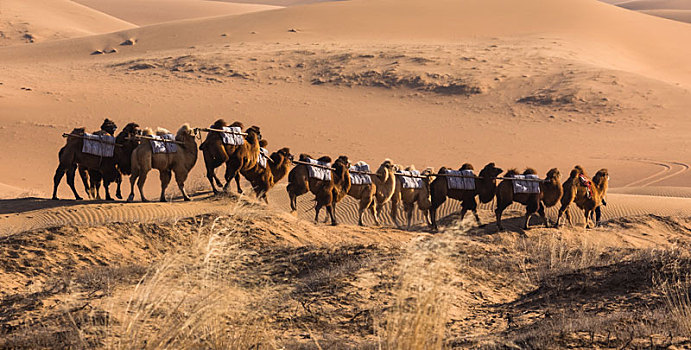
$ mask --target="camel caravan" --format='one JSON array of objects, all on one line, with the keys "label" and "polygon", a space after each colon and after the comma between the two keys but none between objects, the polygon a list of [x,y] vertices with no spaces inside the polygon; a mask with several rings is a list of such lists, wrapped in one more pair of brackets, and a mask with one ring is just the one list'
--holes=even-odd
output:
[{"label": "camel caravan", "polygon": [[[100,199],[100,185],[104,186],[105,200],[112,200],[109,185],[116,182],[116,197],[122,200],[121,185],[123,176],[129,176],[130,192],[127,202],[135,201],[135,182],[142,202],[147,202],[143,189],[150,169],[158,170],[161,184],[160,201],[166,202],[166,190],[174,175],[183,200],[192,200],[185,189],[185,183],[198,158],[198,149],[202,152],[207,178],[214,194],[230,191],[231,183],[235,181],[238,193],[242,194],[240,175],[249,182],[256,197],[268,204],[267,193],[283,178],[288,177],[286,189],[292,214],[298,212],[297,197],[310,192],[314,195],[315,222],[319,222],[321,208],[326,210],[325,221],[337,226],[336,205],[349,195],[358,203],[358,224],[362,226],[368,211],[376,225],[380,226],[383,208],[390,202],[390,214],[396,227],[404,228],[398,218],[405,217],[405,229],[411,229],[416,207],[432,231],[438,231],[438,210],[449,197],[461,203],[461,221],[470,210],[479,226],[483,225],[477,212],[478,204],[496,202],[495,215],[498,229],[503,231],[502,214],[514,202],[525,206],[524,229],[529,229],[531,216],[538,215],[546,227],[559,227],[563,214],[572,225],[568,209],[572,202],[582,210],[587,228],[599,225],[601,218],[601,207],[606,205],[609,176],[607,169],[600,169],[591,179],[578,164],[562,184],[559,169],[550,169],[542,179],[531,167],[520,173],[515,169],[505,171],[490,162],[476,174],[473,165],[465,163],[457,171],[443,166],[436,174],[431,167],[419,172],[413,165],[404,168],[387,158],[373,172],[368,164],[362,161],[352,164],[344,154],[333,160],[328,155],[317,158],[301,153],[296,161],[287,146],[270,153],[268,143],[262,136],[260,126],[251,126],[245,129],[242,122],[229,123],[219,118],[208,128],[194,128],[184,123],[174,134],[163,128],[140,128],[136,122],[128,123],[116,137],[117,124],[106,118],[98,131],[87,133],[85,128],[76,128],[65,134],[66,144],[58,152],[58,166],[54,176],[53,199],[58,201],[57,190],[64,176],[76,200],[81,200],[74,183],[75,174],[79,172],[88,198]],[[545,209],[560,205],[556,220],[552,223],[546,216]],[[215,169],[225,165],[224,182],[217,177]],[[206,138],[198,145],[202,138],[202,132],[206,132]]]}]

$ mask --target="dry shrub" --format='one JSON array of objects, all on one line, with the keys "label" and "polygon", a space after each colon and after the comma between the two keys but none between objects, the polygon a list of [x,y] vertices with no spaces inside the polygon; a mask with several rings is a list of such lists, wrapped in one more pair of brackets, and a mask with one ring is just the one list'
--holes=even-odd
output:
[{"label": "dry shrub", "polygon": [[[171,348],[181,349],[196,348],[224,349],[229,348],[276,348],[276,342],[268,326],[267,315],[258,305],[271,293],[268,287],[255,290],[237,287],[232,278],[226,278],[237,270],[248,252],[241,248],[241,238],[237,231],[243,229],[242,225],[216,225],[217,220],[208,224],[200,223],[197,232],[197,242],[181,251],[172,253],[151,268],[134,289],[123,307],[112,313],[122,322],[111,330],[112,334],[110,346],[116,348],[144,348],[148,349]],[[252,209],[238,205],[233,216],[237,220],[253,217]]]},{"label": "dry shrub", "polygon": [[447,232],[433,237],[424,237],[411,243],[398,268],[398,280],[394,292],[393,304],[383,313],[380,327],[377,332],[381,342],[381,347],[385,349],[442,349],[445,345],[445,335],[448,318],[447,313],[453,289],[451,285],[451,277],[454,267],[452,258],[453,250],[452,237],[456,232]]},{"label": "dry shrub", "polygon": [[661,291],[664,297],[664,302],[670,317],[676,325],[680,334],[691,334],[691,269],[688,254],[677,252],[666,258],[663,267],[654,278],[654,283],[657,289]]}]

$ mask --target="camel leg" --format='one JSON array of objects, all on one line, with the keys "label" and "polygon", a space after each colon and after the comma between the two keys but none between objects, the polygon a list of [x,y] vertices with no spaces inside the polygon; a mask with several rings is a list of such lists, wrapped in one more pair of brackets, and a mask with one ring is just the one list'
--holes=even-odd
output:
[{"label": "camel leg", "polygon": [[591,228],[590,223],[590,216],[591,210],[586,209],[585,211],[584,209],[585,223],[585,227],[586,229],[590,229]]},{"label": "camel leg", "polygon": [[571,218],[571,213],[567,208],[565,213],[567,221],[569,225],[569,226],[573,226],[572,217]]},{"label": "camel leg", "polygon": [[[401,227],[398,220],[398,204],[399,204],[398,200],[392,200],[391,205],[391,214],[392,220],[393,220],[396,227],[399,228]],[[381,205],[379,209],[381,212]],[[395,199],[396,195],[394,195]]]},{"label": "camel leg", "polygon": [[426,221],[427,225],[431,225],[430,217],[429,213],[429,209],[422,210],[423,213],[423,217],[425,218],[425,223]]},{"label": "camel leg", "polygon": [[541,202],[539,209],[538,208],[538,213],[542,219],[546,228],[550,227],[551,226],[549,220],[546,216],[545,209],[544,205]]},{"label": "camel leg", "polygon": [[142,202],[148,202],[148,201],[145,197],[143,190],[144,185],[148,174],[148,171],[144,172],[143,170],[142,172],[138,179],[137,184]]},{"label": "camel leg", "polygon": [[175,171],[175,175],[176,181],[181,192],[183,197],[184,201],[191,201],[191,199],[186,192],[184,186],[184,182],[186,181],[188,174],[188,172],[184,170],[180,170],[182,171]]},{"label": "camel leg", "polygon": [[321,210],[322,206],[321,204],[317,203],[315,207],[315,220],[314,218],[315,224],[318,224],[319,222],[318,217],[319,219],[319,214]]},{"label": "camel leg", "polygon": [[437,209],[438,208],[433,205],[430,209],[431,229],[434,231],[438,231],[438,228],[436,220]]},{"label": "camel leg", "polygon": [[405,203],[404,206],[404,211],[406,216],[407,226],[407,230],[410,230],[412,225],[412,218],[414,207],[414,203]]},{"label": "camel leg", "polygon": [[297,195],[291,192],[289,192],[290,203],[291,209],[291,213],[293,213],[297,211]]},{"label": "camel leg", "polygon": [[118,199],[122,199],[121,185],[122,183],[122,175],[118,170],[115,181],[117,185],[116,192],[116,196]]},{"label": "camel leg", "polygon": [[57,195],[57,190],[62,178],[65,174],[66,169],[60,165],[58,165],[58,167],[55,172],[53,180],[54,180],[54,186],[52,198],[53,200],[57,200],[59,199]]},{"label": "camel leg", "polygon": [[333,205],[327,205],[326,208],[327,212],[329,215],[331,219],[331,225],[333,226],[337,226],[338,224],[335,217],[335,205],[331,204]]},{"label": "camel leg", "polygon": [[90,180],[88,174],[88,172],[84,169],[80,167],[78,167],[78,172],[84,186],[85,192],[86,192],[89,199],[93,199],[93,195],[92,188],[89,182]]},{"label": "camel leg", "polygon": [[504,228],[501,222],[502,214],[505,209],[511,204],[511,202],[507,203],[501,203],[501,202],[498,197],[497,202],[497,208],[495,211],[496,220],[498,229],[500,231],[504,231]]},{"label": "camel leg", "polygon": [[566,213],[568,219],[569,215],[568,210],[568,205],[564,205],[562,204],[558,212],[558,214],[555,224],[554,222],[554,227],[557,228],[559,227],[561,220],[563,214]]},{"label": "camel leg", "polygon": [[376,200],[373,199],[371,203],[370,208],[372,214],[374,218],[375,224],[376,226],[380,226],[379,216],[382,210],[380,209],[384,206],[383,205],[379,205]]},{"label": "camel leg", "polygon": [[601,216],[601,207],[599,206],[594,210],[595,214],[595,225],[597,228],[600,224]]},{"label": "camel leg", "polygon": [[79,196],[75,187],[75,178],[76,166],[72,166],[67,169],[66,177],[67,175],[67,182],[72,191],[74,195],[76,200],[81,200],[83,199]]},{"label": "camel leg", "polygon": [[134,200],[135,194],[134,189],[134,185],[138,177],[138,174],[133,170],[130,176],[130,185],[131,185],[130,189],[130,193],[127,199],[127,202],[131,202]]},{"label": "camel leg", "polygon": [[114,200],[111,196],[109,190],[109,186],[111,182],[111,179],[108,179],[104,178],[103,181],[105,196],[105,200],[109,201],[113,201]]},{"label": "camel leg", "polygon": [[[330,216],[332,216],[332,214],[331,213],[335,211],[336,205],[336,203],[334,203],[329,206],[327,204],[327,208],[326,210],[328,215],[326,215],[324,221],[322,222],[327,223],[328,221]],[[333,219],[332,222],[333,224]],[[330,210],[332,211],[329,211]]]},{"label": "camel leg", "polygon": [[244,193],[243,192],[240,185],[240,177],[239,173],[235,175],[235,180],[237,188],[238,193],[240,194]]},{"label": "camel leg", "polygon": [[364,226],[363,221],[363,219],[362,221],[366,209],[361,205],[360,206],[358,209],[358,225],[360,226]]},{"label": "camel leg", "polygon": [[172,175],[170,170],[161,170],[159,176],[160,174],[161,190],[159,202],[167,202],[165,195],[165,191],[171,181]]},{"label": "camel leg", "polygon": [[218,194],[218,190],[216,188],[214,181],[214,179],[220,188],[222,185],[218,179],[215,174],[214,168],[209,168],[211,167],[207,166],[207,178],[212,188],[212,190],[215,195]]}]

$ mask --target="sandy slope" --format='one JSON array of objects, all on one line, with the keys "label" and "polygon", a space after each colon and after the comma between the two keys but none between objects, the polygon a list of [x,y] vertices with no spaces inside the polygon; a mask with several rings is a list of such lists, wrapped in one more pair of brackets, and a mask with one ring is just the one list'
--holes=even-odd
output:
[{"label": "sandy slope", "polygon": [[691,10],[691,5],[688,1],[680,0],[635,0],[631,1],[621,1],[616,3],[616,5],[625,8],[638,11],[645,10],[656,10],[660,9],[675,10]]},{"label": "sandy slope", "polygon": [[132,1],[108,0],[77,0],[76,2],[107,14],[141,26],[184,19],[230,15],[234,15],[280,8],[281,7],[259,4],[245,4],[226,2],[199,0],[136,0]]},{"label": "sandy slope", "polygon": [[0,3],[0,12],[3,16],[0,20],[0,46],[31,42],[40,42],[50,40],[86,36],[122,30],[136,26],[131,23],[68,0],[34,0],[30,1],[18,0],[6,0]]}]

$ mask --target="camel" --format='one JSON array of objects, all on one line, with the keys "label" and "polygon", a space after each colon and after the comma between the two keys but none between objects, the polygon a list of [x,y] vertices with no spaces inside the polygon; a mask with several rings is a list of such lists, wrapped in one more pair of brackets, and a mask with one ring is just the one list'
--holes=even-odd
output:
[{"label": "camel", "polygon": [[[188,124],[183,124],[177,132],[175,140],[184,143],[178,145],[178,150],[174,153],[153,153],[151,142],[147,141],[141,143],[134,151],[131,158],[132,172],[130,178],[131,190],[128,198],[128,202],[134,201],[134,184],[137,183],[142,201],[147,202],[143,192],[143,188],[147,177],[148,172],[152,169],[158,169],[160,174],[161,188],[160,201],[165,202],[165,191],[171,179],[171,172],[175,172],[175,178],[184,200],[191,201],[184,188],[184,183],[187,178],[189,172],[193,167],[197,160],[197,145],[195,140],[196,130],[192,129]],[[159,129],[156,134],[161,135],[168,134],[168,131],[164,129]],[[145,129],[143,134],[149,136],[153,134],[152,129]]]},{"label": "camel", "polygon": [[376,191],[375,195],[377,219],[381,216],[381,212],[386,203],[392,200],[396,190],[396,177],[395,173],[396,171],[394,163],[389,159],[385,159],[376,172],[377,176],[372,177],[373,184],[375,185]]},{"label": "camel", "polygon": [[[250,182],[258,199],[263,199],[268,205],[268,201],[266,194],[275,184],[287,175],[291,168],[293,157],[290,153],[290,149],[286,147],[272,153],[269,157],[266,169],[257,163],[252,169],[241,170],[241,174]],[[266,147],[268,143],[264,140],[260,140],[260,147]]]},{"label": "camel", "polygon": [[[219,193],[215,186],[223,187],[224,192],[228,190],[231,180],[234,178],[236,182],[238,193],[243,193],[240,184],[239,174],[237,170],[229,177],[230,160],[236,152],[243,146],[250,142],[256,147],[256,152],[258,155],[258,142],[261,138],[260,128],[256,126],[252,126],[245,132],[249,134],[245,138],[245,142],[242,146],[238,145],[227,145],[222,142],[222,133],[218,132],[209,132],[205,140],[199,147],[203,154],[207,173],[207,177],[211,185],[214,195]],[[229,125],[222,119],[215,121],[211,128],[216,129],[221,129],[226,126],[244,128],[243,124],[237,121]],[[226,183],[224,186],[215,173],[215,169],[225,163],[226,165]]]},{"label": "camel", "polygon": [[[399,203],[403,203],[403,209],[407,219],[407,230],[410,230],[413,212],[415,205],[422,212],[428,225],[431,225],[429,214],[429,209],[431,208],[430,187],[430,176],[433,172],[433,169],[427,167],[421,174],[424,176],[422,188],[412,189],[403,188],[401,181],[396,180],[396,189],[392,199],[392,203],[391,214],[396,226],[400,228],[401,226],[398,221],[398,207]],[[404,169],[407,171],[416,170],[414,164]],[[396,166],[395,169],[400,169],[400,166]]]},{"label": "camel", "polygon": [[586,228],[590,228],[590,222],[594,213],[595,226],[599,225],[601,217],[601,205],[607,205],[605,198],[608,188],[609,175],[607,169],[600,169],[592,179],[591,181],[581,166],[576,165],[571,172],[569,178],[564,182],[563,187],[564,194],[561,200],[561,207],[559,211],[555,227],[559,226],[563,214],[566,213],[567,219],[571,225],[571,217],[568,209],[571,203],[575,203],[580,209],[584,210],[584,214],[586,223]]},{"label": "camel", "polygon": [[[338,225],[335,216],[336,204],[345,197],[350,190],[351,184],[349,173],[350,162],[346,156],[341,156],[332,164],[331,179],[328,181],[316,179],[309,176],[308,166],[300,163],[289,172],[289,183],[286,189],[290,197],[291,213],[297,212],[297,197],[311,191],[315,196],[315,223],[318,222],[319,213],[322,207],[326,207],[327,214],[330,216],[332,225]],[[313,158],[305,154],[300,154],[300,161],[306,161]],[[330,163],[332,159],[326,155],[318,159],[320,161]]]},{"label": "camel", "polygon": [[[514,193],[514,180],[506,179],[499,184],[496,191],[497,207],[495,211],[497,226],[500,231],[504,229],[501,220],[503,211],[513,202],[517,202],[526,206],[525,223],[523,227],[526,230],[530,229],[529,222],[531,217],[536,213],[540,215],[546,227],[549,227],[549,221],[546,216],[545,212],[545,208],[554,206],[559,202],[563,194],[563,190],[560,184],[560,172],[555,168],[549,170],[544,181],[539,183],[540,193]],[[505,177],[513,177],[519,173],[514,168],[505,173]],[[523,173],[523,175],[536,174],[534,169],[528,168]]]},{"label": "camel", "polygon": [[[477,221],[478,225],[482,226],[477,210],[477,202],[475,198],[477,195],[482,203],[487,203],[491,202],[495,195],[496,187],[496,177],[504,171],[496,167],[494,163],[488,163],[480,172],[475,181],[476,190],[468,190],[448,189],[447,177],[443,176],[437,177],[430,185],[432,205],[430,209],[432,230],[436,231],[438,230],[436,214],[439,207],[446,201],[447,197],[462,201],[461,219],[463,219],[468,210],[472,211]],[[466,163],[459,170],[472,170],[473,168],[471,164]],[[444,174],[447,168],[443,167],[440,170],[440,174]]]},{"label": "camel", "polygon": [[372,182],[371,184],[352,184],[347,194],[359,201],[358,218],[358,224],[364,227],[363,220],[364,212],[369,208],[377,226],[380,226],[379,218],[383,205],[390,200],[394,196],[396,186],[394,165],[391,160],[387,159],[380,165],[377,171],[376,176],[370,175]]},{"label": "camel", "polygon": [[[58,200],[57,190],[63,176],[67,175],[67,182],[77,200],[83,199],[78,194],[74,185],[75,174],[78,166],[91,171],[96,175],[99,182],[103,179],[106,197],[105,195],[105,200],[114,200],[110,195],[109,188],[110,183],[116,180],[118,172],[117,167],[118,163],[125,163],[124,159],[130,156],[131,151],[133,148],[131,142],[137,142],[129,138],[138,131],[136,127],[126,127],[118,136],[123,142],[123,147],[115,147],[113,157],[102,157],[82,152],[83,139],[78,137],[68,136],[66,145],[59,150],[59,164],[54,176],[54,186],[52,199]],[[108,133],[114,133],[116,125],[107,119],[102,127]],[[85,135],[85,128],[74,128],[71,134],[80,135]]]},{"label": "camel", "polygon": [[[139,145],[139,141],[135,136],[140,134],[139,124],[132,122],[127,124],[121,133],[116,136],[115,143],[122,146],[114,148],[114,156],[116,159],[117,172],[115,182],[117,186],[116,191],[116,198],[122,199],[121,189],[122,175],[131,175],[131,155],[134,149]],[[95,171],[89,171],[83,166],[78,166],[79,172],[86,191],[89,197],[93,199],[100,199],[100,189],[101,177],[99,172]]]}]

